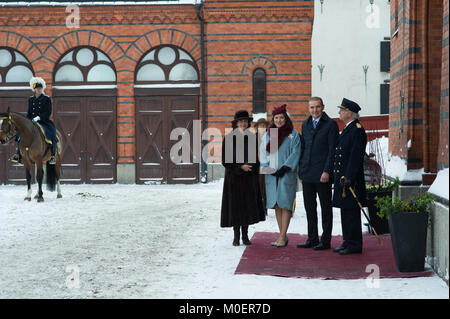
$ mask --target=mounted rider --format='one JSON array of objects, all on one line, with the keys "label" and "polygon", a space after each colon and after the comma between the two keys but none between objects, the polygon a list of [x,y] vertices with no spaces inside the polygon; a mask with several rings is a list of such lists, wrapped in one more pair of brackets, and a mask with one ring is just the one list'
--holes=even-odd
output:
[{"label": "mounted rider", "polygon": [[[51,145],[51,158],[48,163],[52,165],[56,165],[56,159],[55,157],[57,149],[57,144],[56,129],[54,124],[50,119],[52,111],[52,105],[50,97],[44,94],[45,82],[41,77],[33,77],[30,81],[30,87],[34,94],[28,100],[28,108],[27,117],[35,123],[39,123],[42,127],[46,142]],[[21,163],[21,158],[20,149],[18,145],[17,152],[11,159],[12,162]],[[16,139],[19,145],[20,139],[20,135]]]}]

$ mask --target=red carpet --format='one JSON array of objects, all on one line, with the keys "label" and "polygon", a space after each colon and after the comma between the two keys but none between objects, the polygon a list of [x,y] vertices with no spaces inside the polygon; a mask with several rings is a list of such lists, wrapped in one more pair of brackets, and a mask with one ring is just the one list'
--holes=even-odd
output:
[{"label": "red carpet", "polygon": [[380,278],[428,277],[435,273],[429,268],[425,268],[425,272],[415,273],[401,273],[397,271],[391,241],[390,234],[380,235],[383,245],[379,245],[376,237],[367,233],[363,234],[363,254],[340,255],[331,251],[342,243],[342,236],[334,236],[331,245],[332,249],[323,251],[315,251],[311,249],[296,248],[296,244],[306,242],[307,235],[288,234],[289,242],[288,247],[274,247],[269,244],[278,239],[278,233],[256,232],[251,239],[252,245],[246,247],[235,274],[250,274],[305,278],[340,279],[357,279],[366,278],[374,272],[370,268],[366,273],[366,267],[371,264],[379,266]]}]

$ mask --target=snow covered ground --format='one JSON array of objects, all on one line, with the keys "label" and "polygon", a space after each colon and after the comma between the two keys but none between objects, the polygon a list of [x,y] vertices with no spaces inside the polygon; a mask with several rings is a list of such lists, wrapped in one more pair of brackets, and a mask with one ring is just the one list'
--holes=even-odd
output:
[{"label": "snow covered ground", "polygon": [[[219,228],[221,199],[223,180],[212,183],[188,185],[62,185],[64,199],[57,200],[55,193],[44,192],[45,203],[23,202],[26,192],[24,186],[0,186],[0,298],[287,298],[449,298],[448,286],[438,277],[402,279],[380,279],[379,288],[369,288],[365,280],[329,280],[286,278],[251,275],[233,275],[245,247],[232,247],[232,230]],[[307,227],[301,192],[297,192],[297,208],[289,230],[293,233],[307,234]],[[256,231],[277,231],[274,211],[270,211],[266,221],[250,227],[250,236]],[[333,234],[341,234],[340,218],[337,210],[334,215],[334,225]]]}]

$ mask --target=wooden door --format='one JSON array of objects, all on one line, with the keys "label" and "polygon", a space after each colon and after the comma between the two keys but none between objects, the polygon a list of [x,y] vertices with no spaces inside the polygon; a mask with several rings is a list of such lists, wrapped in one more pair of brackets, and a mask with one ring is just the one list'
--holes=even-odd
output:
[{"label": "wooden door", "polygon": [[86,181],[85,151],[85,133],[83,119],[83,98],[77,97],[63,96],[54,98],[54,113],[55,125],[59,130],[63,138],[63,154],[61,164],[62,171],[61,178],[61,182],[70,183],[81,183]]},{"label": "wooden door", "polygon": [[86,180],[90,183],[115,183],[116,179],[116,145],[117,141],[116,134],[116,102],[115,98],[107,97],[87,97],[86,104],[88,109],[85,113],[86,129],[86,166]]},{"label": "wooden door", "polygon": [[[186,183],[198,183],[199,179],[199,164],[193,164],[193,121],[199,119],[198,104],[199,100],[198,96],[166,96],[166,102],[168,107],[167,111],[168,137],[174,128],[184,128],[189,133],[191,141],[190,154],[190,159],[189,163],[176,163],[169,157],[167,164],[168,168],[167,175],[169,184]],[[168,139],[167,155],[168,155],[173,145],[179,141]]]},{"label": "wooden door", "polygon": [[116,183],[116,90],[55,90],[55,121],[63,136],[64,141],[62,163],[63,172],[61,181],[68,183]]},{"label": "wooden door", "polygon": [[[13,163],[9,160],[16,151],[16,142],[12,141],[9,145],[0,145],[0,184],[26,184],[26,173],[23,164],[17,164]],[[32,94],[32,92],[28,90],[10,90],[8,91],[0,91],[0,112],[6,112],[9,107],[12,112],[17,112],[26,115],[28,107],[28,99]],[[32,180],[34,180],[34,169],[32,169]]]},{"label": "wooden door", "polygon": [[191,163],[174,163],[170,157],[170,151],[172,147],[178,140],[170,141],[170,134],[174,128],[186,128],[190,135],[191,153],[192,153],[193,129],[193,121],[199,118],[198,97],[198,90],[181,90],[177,89],[161,90],[136,89],[135,93],[136,97],[136,181],[139,184],[151,182],[157,182],[174,184],[179,183],[197,183],[199,179],[199,165],[192,163],[193,156],[191,155]]},{"label": "wooden door", "polygon": [[166,135],[164,123],[164,97],[158,96],[151,96],[147,97],[139,97],[136,101],[136,158],[136,168],[137,172],[136,177],[136,183],[140,184],[151,181],[160,182],[166,182],[166,175],[167,170],[165,157],[166,141]]}]

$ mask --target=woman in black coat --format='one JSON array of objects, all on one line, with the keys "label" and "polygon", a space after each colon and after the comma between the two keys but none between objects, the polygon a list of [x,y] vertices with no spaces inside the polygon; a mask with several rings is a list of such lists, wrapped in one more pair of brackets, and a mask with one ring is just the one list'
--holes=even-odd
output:
[{"label": "woman in black coat", "polygon": [[[233,132],[225,136],[222,145],[222,164],[225,168],[225,173],[221,213],[221,227],[233,227],[234,233],[233,245],[238,247],[240,236],[240,228],[242,228],[242,240],[245,245],[251,245],[248,236],[248,225],[254,224],[265,220],[265,212],[259,185],[259,174],[258,147],[257,139],[255,134],[251,133],[248,129],[252,120],[247,111],[237,111],[232,122]],[[243,143],[238,143],[240,138]]]}]

